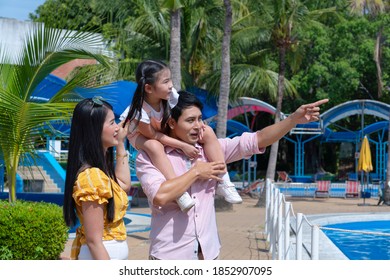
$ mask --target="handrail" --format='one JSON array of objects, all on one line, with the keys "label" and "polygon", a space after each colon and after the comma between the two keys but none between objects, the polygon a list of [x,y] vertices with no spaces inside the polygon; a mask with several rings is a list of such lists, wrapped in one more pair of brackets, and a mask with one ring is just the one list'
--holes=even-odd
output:
[{"label": "handrail", "polygon": [[[287,260],[291,259],[296,260],[303,260],[303,252],[305,252],[305,259],[316,260],[320,259],[319,241],[320,239],[320,230],[331,230],[345,232],[350,232],[364,234],[371,234],[380,236],[390,236],[390,233],[373,232],[339,229],[326,227],[311,223],[305,215],[301,213],[295,213],[291,202],[286,201],[284,194],[279,189],[269,178],[265,183],[266,196],[265,227],[266,240],[269,242],[269,251],[272,255],[272,259]],[[303,243],[303,236],[304,232],[311,237]]]}]

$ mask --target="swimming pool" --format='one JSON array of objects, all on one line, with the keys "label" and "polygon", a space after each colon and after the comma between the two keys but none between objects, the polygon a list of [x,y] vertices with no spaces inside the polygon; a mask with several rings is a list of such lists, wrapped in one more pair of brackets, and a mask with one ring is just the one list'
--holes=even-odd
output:
[{"label": "swimming pool", "polygon": [[[319,226],[320,230],[319,237],[319,260],[347,260],[390,259],[388,256],[386,257],[381,254],[376,255],[377,247],[381,245],[382,240],[386,236],[377,236],[374,243],[375,247],[370,245],[366,249],[364,237],[360,235],[359,237],[351,237],[352,233],[339,232],[340,236],[335,236],[336,232],[332,231],[328,236],[328,231],[324,232],[326,228],[338,228],[342,230],[357,230],[370,232],[375,230],[376,226],[368,224],[370,222],[377,222],[383,225],[379,227],[376,231],[385,232],[388,236],[390,225],[390,212],[368,212],[334,213],[328,213],[308,215],[306,217],[309,223],[303,223],[303,240],[306,250],[310,250],[311,243],[312,239],[311,228],[309,224]],[[390,252],[390,244],[386,243],[380,250],[387,248]],[[310,255],[305,254],[302,259],[310,259]],[[374,250],[374,255],[370,252]],[[384,230],[381,228],[387,228]]]},{"label": "swimming pool", "polygon": [[[390,260],[390,236],[358,233],[350,232],[343,232],[323,229],[323,231],[330,240],[351,260]],[[347,223],[329,224],[325,226],[328,228],[334,228],[346,230],[353,230],[367,232],[374,232],[390,234],[390,220],[380,220],[378,221],[352,222]]]}]

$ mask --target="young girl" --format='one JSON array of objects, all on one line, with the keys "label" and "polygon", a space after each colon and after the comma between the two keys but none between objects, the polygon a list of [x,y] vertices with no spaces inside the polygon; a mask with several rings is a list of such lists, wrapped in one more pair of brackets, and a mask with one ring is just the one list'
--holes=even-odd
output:
[{"label": "young girl", "polygon": [[[192,161],[198,157],[198,150],[194,146],[170,137],[162,133],[166,123],[170,115],[170,109],[176,105],[178,100],[178,95],[176,91],[173,87],[170,70],[166,64],[160,61],[150,60],[146,60],[137,67],[136,74],[136,81],[138,85],[134,94],[131,105],[122,113],[121,118],[126,117],[126,122],[130,121],[129,133],[128,138],[130,142],[137,150],[141,149],[147,152],[153,163],[164,175],[167,180],[175,178],[176,175],[172,166],[165,154],[164,146],[162,144],[182,150]],[[213,131],[209,126],[205,126],[201,138],[204,145],[205,152],[211,161],[224,161],[224,156],[220,148],[219,143]],[[216,193],[223,196],[225,200],[231,203],[241,203],[242,201],[229,177],[226,171],[217,187]],[[195,203],[187,192],[177,199],[177,202],[182,211],[187,212]]]},{"label": "young girl", "polygon": [[[63,212],[65,221],[68,226],[75,226],[78,217],[80,225],[77,229],[71,252],[71,259],[128,259],[127,233],[123,219],[128,205],[128,200],[126,192],[131,187],[130,174],[127,153],[124,143],[127,133],[127,127],[123,128],[115,122],[115,117],[111,105],[99,98],[90,98],[82,100],[76,106],[73,113],[69,143],[69,150],[66,175]],[[114,147],[116,147],[116,164],[114,167]]]}]

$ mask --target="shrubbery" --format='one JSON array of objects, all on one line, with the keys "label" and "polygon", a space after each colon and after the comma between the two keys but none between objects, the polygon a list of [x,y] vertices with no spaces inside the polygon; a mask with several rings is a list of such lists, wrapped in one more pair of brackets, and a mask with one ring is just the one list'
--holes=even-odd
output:
[{"label": "shrubbery", "polygon": [[48,260],[59,259],[60,255],[63,251],[68,237],[68,228],[64,222],[62,214],[62,208],[56,204],[41,202],[31,202],[19,200],[14,203],[0,200],[0,259],[5,260]]}]

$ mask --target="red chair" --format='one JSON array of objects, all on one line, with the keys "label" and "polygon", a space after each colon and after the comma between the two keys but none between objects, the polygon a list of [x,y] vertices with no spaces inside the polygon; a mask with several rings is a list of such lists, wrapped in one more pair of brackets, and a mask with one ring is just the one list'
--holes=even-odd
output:
[{"label": "red chair", "polygon": [[354,197],[359,198],[360,188],[360,182],[358,181],[352,181],[348,180],[347,182],[346,180],[346,186],[344,198],[350,197]]},{"label": "red chair", "polygon": [[331,181],[329,180],[324,180],[320,181],[316,181],[317,187],[314,194],[314,198],[319,197],[328,197],[329,199],[329,194],[331,183]]},{"label": "red chair", "polygon": [[131,208],[131,206],[138,206],[139,204],[139,191],[138,186],[131,186],[130,190],[127,193],[129,202],[128,209],[129,211]]},{"label": "red chair", "polygon": [[278,175],[277,181],[290,182],[292,182],[292,180],[289,176],[287,172],[283,171],[277,171],[277,175]]},{"label": "red chair", "polygon": [[247,187],[243,188],[240,193],[243,194],[248,194],[251,196],[252,196],[251,194],[255,192],[256,194],[260,195],[264,188],[265,183],[263,179],[259,179],[255,181]]}]

